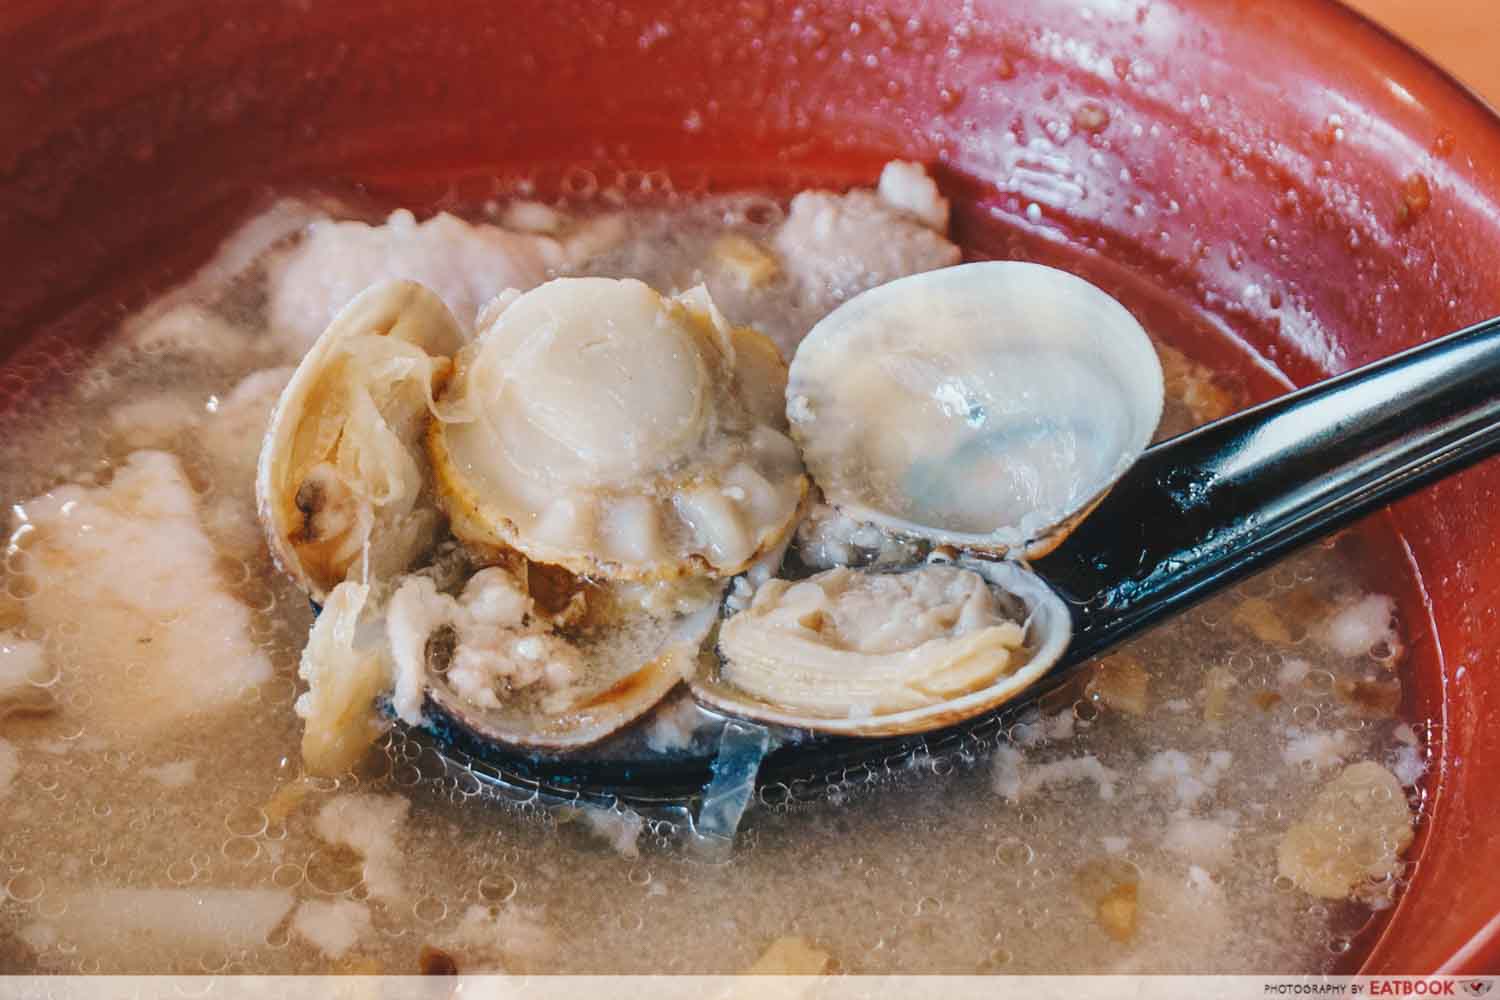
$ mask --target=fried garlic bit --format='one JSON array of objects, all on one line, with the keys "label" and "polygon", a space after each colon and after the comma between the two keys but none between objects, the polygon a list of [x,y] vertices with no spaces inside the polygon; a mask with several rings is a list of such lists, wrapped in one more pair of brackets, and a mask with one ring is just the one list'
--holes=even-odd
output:
[{"label": "fried garlic bit", "polygon": [[1107,657],[1099,663],[1086,689],[1088,696],[1112,709],[1139,717],[1145,715],[1149,707],[1148,695],[1150,676],[1139,659],[1129,654],[1121,653]]},{"label": "fried garlic bit", "polygon": [[1412,841],[1414,818],[1400,782],[1389,770],[1372,760],[1349,765],[1322,789],[1304,818],[1292,826],[1282,838],[1278,852],[1278,871],[1307,893],[1326,899],[1344,899],[1356,893],[1366,884],[1391,880],[1401,872],[1400,855]]},{"label": "fried garlic bit", "polygon": [[717,263],[728,273],[733,276],[742,289],[748,290],[764,286],[776,278],[780,272],[780,266],[775,256],[758,242],[746,236],[731,233],[719,238],[713,246],[712,253]]},{"label": "fried garlic bit", "polygon": [[820,975],[828,969],[831,959],[829,953],[813,945],[803,937],[787,936],[776,939],[753,965],[744,971],[747,975]]},{"label": "fried garlic bit", "polygon": [[1097,922],[1102,930],[1115,941],[1127,942],[1134,938],[1137,929],[1140,873],[1133,863],[1115,858],[1103,858],[1086,863],[1075,874],[1075,885],[1084,903],[1092,908]]},{"label": "fried garlic bit", "polygon": [[973,715],[1027,687],[1051,665],[1067,641],[1065,612],[1049,589],[1014,565],[965,560],[954,564],[930,563],[887,573],[838,567],[798,581],[772,579],[758,588],[748,606],[730,616],[719,629],[719,669],[698,674],[693,683],[696,698],[736,715],[820,731],[872,736],[916,732]]},{"label": "fried garlic bit", "polygon": [[1250,632],[1254,637],[1263,642],[1285,645],[1294,641],[1291,631],[1272,603],[1265,598],[1253,597],[1244,600],[1237,606],[1231,616],[1234,623]]},{"label": "fried garlic bit", "polygon": [[1229,705],[1233,689],[1238,686],[1238,680],[1226,667],[1216,666],[1209,669],[1205,675],[1204,694],[1204,720],[1216,727],[1225,720],[1229,713]]}]

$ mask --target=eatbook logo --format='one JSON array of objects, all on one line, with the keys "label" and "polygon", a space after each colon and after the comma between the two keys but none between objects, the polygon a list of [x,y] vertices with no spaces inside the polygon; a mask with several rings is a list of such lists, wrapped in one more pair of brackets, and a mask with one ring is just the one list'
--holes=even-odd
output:
[{"label": "eatbook logo", "polygon": [[1495,981],[1491,979],[1473,979],[1460,982],[1461,990],[1465,996],[1475,998],[1485,997],[1491,993]]}]

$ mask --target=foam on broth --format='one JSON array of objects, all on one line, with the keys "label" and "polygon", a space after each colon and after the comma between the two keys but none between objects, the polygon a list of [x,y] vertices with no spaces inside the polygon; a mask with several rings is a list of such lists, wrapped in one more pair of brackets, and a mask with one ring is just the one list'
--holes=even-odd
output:
[{"label": "foam on broth", "polygon": [[[295,354],[266,334],[263,274],[255,267],[204,290],[198,304],[234,348],[186,352],[168,342],[114,346],[76,367],[67,393],[23,407],[0,444],[0,488],[17,504],[64,483],[107,486],[141,446],[177,455],[216,558],[217,585],[252,610],[247,640],[271,662],[272,680],[245,688],[221,712],[178,720],[147,738],[118,736],[90,707],[101,699],[130,697],[130,669],[99,685],[99,666],[67,661],[89,613],[44,635],[26,616],[35,592],[23,538],[6,557],[0,626],[48,648],[55,715],[0,719],[0,969],[7,971],[417,971],[425,946],[443,949],[463,969],[575,972],[739,972],[779,938],[796,936],[848,972],[1233,971],[1328,968],[1346,954],[1358,931],[1399,887],[1399,871],[1363,903],[1315,899],[1278,874],[1277,843],[1344,763],[1376,759],[1392,769],[1414,794],[1424,761],[1422,721],[1392,718],[1388,692],[1361,700],[1359,683],[1399,678],[1400,640],[1352,533],[1308,550],[1129,644],[1092,686],[1074,685],[1006,723],[1000,742],[941,759],[918,757],[827,786],[817,801],[752,808],[728,863],[707,863],[686,848],[683,819],[552,805],[524,794],[497,794],[397,730],[353,773],[331,780],[300,772],[296,665],[312,616],[304,597],[273,569],[255,531],[244,455],[224,457],[235,387],[251,374],[296,362]],[[727,315],[760,326],[787,349],[822,308],[775,284],[753,295],[702,267],[726,230],[765,241],[783,219],[784,205],[764,196],[722,196],[628,210],[626,239],[577,270],[641,278],[666,291],[706,278]],[[1246,400],[1242,383],[1167,349],[1167,436]],[[1135,926],[1122,940],[1099,915],[1100,892],[1134,884]],[[1151,332],[1197,355],[1207,330],[1183,323]],[[673,708],[652,729],[670,742]]]}]

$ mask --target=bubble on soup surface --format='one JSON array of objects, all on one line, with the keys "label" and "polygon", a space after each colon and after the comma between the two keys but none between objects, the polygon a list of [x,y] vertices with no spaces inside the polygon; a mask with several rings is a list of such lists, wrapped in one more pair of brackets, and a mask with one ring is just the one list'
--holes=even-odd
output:
[{"label": "bubble on soup surface", "polygon": [[11,899],[21,903],[32,903],[41,897],[45,891],[46,885],[43,879],[33,873],[23,873],[13,877],[6,883],[5,888],[7,894]]},{"label": "bubble on soup surface", "polygon": [[431,895],[423,897],[413,904],[412,912],[416,919],[425,924],[437,924],[447,915],[448,909],[447,904],[441,899]]},{"label": "bubble on soup surface", "polygon": [[504,903],[512,899],[518,891],[519,885],[513,877],[505,875],[492,874],[480,877],[477,888],[480,896],[484,901],[491,903]]},{"label": "bubble on soup surface", "polygon": [[233,835],[239,837],[254,837],[265,831],[269,821],[265,812],[258,807],[251,805],[242,805],[233,809],[225,816],[224,826]]},{"label": "bubble on soup surface", "polygon": [[24,639],[13,633],[0,633],[0,721],[10,716],[29,717],[48,715],[57,709],[57,698],[53,689],[60,674],[55,665],[48,664],[42,642]]},{"label": "bubble on soup surface", "polygon": [[362,883],[362,865],[358,853],[345,847],[318,850],[307,859],[305,875],[307,883],[320,892],[330,895],[338,895],[354,889]]}]

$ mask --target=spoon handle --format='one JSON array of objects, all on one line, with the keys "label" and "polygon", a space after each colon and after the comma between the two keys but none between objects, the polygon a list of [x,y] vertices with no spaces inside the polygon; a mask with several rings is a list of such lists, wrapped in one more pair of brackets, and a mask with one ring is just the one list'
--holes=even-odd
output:
[{"label": "spoon handle", "polygon": [[1076,663],[1244,576],[1272,560],[1426,484],[1500,451],[1500,316],[1461,331],[1284,396],[1200,428],[1149,449],[1083,524],[1060,546],[1033,567],[1073,606],[1076,634],[1066,659]]}]

